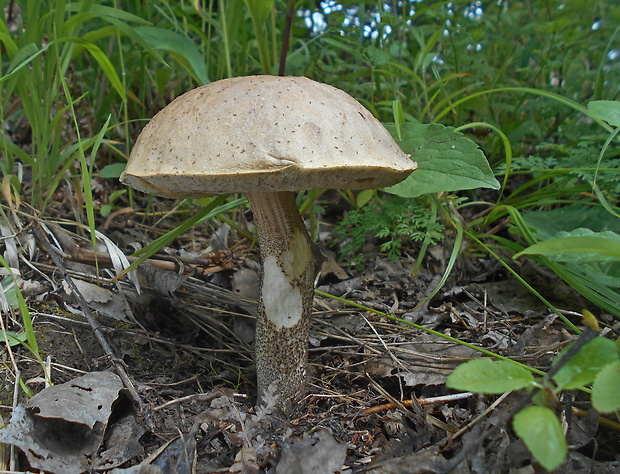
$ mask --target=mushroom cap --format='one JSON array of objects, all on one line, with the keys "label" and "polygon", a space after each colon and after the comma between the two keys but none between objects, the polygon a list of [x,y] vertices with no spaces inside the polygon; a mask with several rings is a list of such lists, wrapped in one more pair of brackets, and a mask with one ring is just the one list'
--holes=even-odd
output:
[{"label": "mushroom cap", "polygon": [[398,146],[382,124],[356,100],[341,90],[303,77],[248,76],[222,80],[199,87],[180,96],[157,114],[145,127],[137,139],[120,181],[138,190],[165,197],[180,198],[239,192],[280,191],[295,191],[320,188],[365,189],[390,186],[406,178],[417,166]]}]

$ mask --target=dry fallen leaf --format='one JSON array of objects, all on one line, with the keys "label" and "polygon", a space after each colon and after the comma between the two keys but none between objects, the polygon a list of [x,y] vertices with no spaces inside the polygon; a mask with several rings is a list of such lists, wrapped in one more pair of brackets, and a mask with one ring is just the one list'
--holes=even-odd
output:
[{"label": "dry fallen leaf", "polygon": [[287,474],[291,473],[306,474],[331,474],[339,472],[346,459],[346,445],[338,443],[328,430],[317,431],[312,437],[305,433],[302,438],[297,438],[289,445],[285,446],[280,460],[276,468],[276,474]]},{"label": "dry fallen leaf", "polygon": [[[123,294],[119,293],[115,293],[103,287],[78,279],[73,279],[78,290],[93,311],[95,311],[114,319],[126,322],[133,320],[131,309]],[[63,282],[63,288],[68,295],[71,295],[71,290],[67,284]]]},{"label": "dry fallen leaf", "polygon": [[374,377],[386,377],[397,376],[402,378],[405,385],[412,387],[419,385],[440,385],[444,383],[448,375],[460,364],[480,355],[477,351],[464,346],[429,335],[419,334],[414,340],[389,348],[394,357],[380,357],[369,359],[365,365],[365,372]]},{"label": "dry fallen leaf", "polygon": [[[114,430],[108,430],[108,423],[122,396],[123,384],[118,376],[110,372],[93,372],[63,384],[52,386],[43,390],[23,405],[17,406],[14,410],[10,422],[5,429],[0,430],[0,442],[16,445],[25,453],[32,468],[56,473],[79,472],[104,467],[111,468],[123,463],[140,453],[142,449],[137,441],[144,431],[133,429],[137,425],[130,411],[115,414],[114,419],[123,421],[126,427],[113,434]],[[104,442],[106,437],[106,455],[99,454]],[[124,445],[121,449],[115,449],[114,440]],[[127,423],[132,427],[127,429]]]}]

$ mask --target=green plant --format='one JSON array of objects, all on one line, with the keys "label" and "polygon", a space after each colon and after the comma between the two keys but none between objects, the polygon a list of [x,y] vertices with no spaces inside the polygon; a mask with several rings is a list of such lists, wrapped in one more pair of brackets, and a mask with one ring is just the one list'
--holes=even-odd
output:
[{"label": "green plant", "polygon": [[[620,238],[620,217],[613,203],[620,181],[615,170],[619,163],[613,144],[617,137],[617,113],[620,103],[612,101],[591,102],[587,109],[569,101],[549,96],[557,100],[561,100],[594,119],[596,124],[610,133],[607,138],[599,132],[587,136],[583,142],[578,134],[561,147],[553,146],[553,156],[535,156],[516,158],[511,172],[531,174],[531,178],[510,193],[484,219],[483,225],[489,225],[508,215],[515,234],[521,237],[522,242],[495,235],[488,236],[518,257],[526,256],[551,269],[582,295],[603,309],[615,315],[620,315],[620,260],[612,248]],[[529,170],[517,171],[525,165]]]},{"label": "green plant", "polygon": [[[2,57],[2,76],[0,80],[2,95],[0,110],[5,121],[11,119],[13,125],[25,119],[30,132],[32,150],[27,152],[2,136],[0,146],[4,157],[1,168],[2,174],[9,178],[17,193],[21,193],[21,183],[14,178],[16,160],[30,169],[31,176],[30,189],[31,203],[38,208],[44,208],[68,170],[75,173],[74,161],[82,159],[83,172],[85,152],[99,144],[102,139],[81,138],[81,129],[76,128],[77,137],[67,144],[65,137],[67,130],[75,125],[75,107],[82,95],[71,88],[76,88],[76,75],[71,68],[73,59],[86,51],[123,101],[127,98],[116,70],[100,47],[88,38],[83,24],[93,15],[88,15],[88,2],[83,2],[74,16],[69,8],[78,6],[60,0],[51,7],[43,2],[27,1],[24,11],[25,26],[12,34],[4,21],[0,23],[0,39],[7,54]],[[90,181],[85,188],[90,189]]]},{"label": "green plant", "polygon": [[[22,331],[17,333],[6,328],[2,319],[0,331],[0,340],[10,347],[16,344],[20,344],[28,350],[35,358],[47,378],[49,373],[46,369],[46,365],[41,356],[29,309],[21,292],[16,283],[15,273],[9,264],[4,258],[0,256],[0,263],[6,272],[7,275],[2,279],[0,291],[2,298],[2,311],[19,311],[22,323]],[[20,385],[27,395],[31,397],[31,392],[22,380],[19,380]]]},{"label": "green plant", "polygon": [[380,200],[374,201],[364,206],[360,209],[349,211],[338,225],[336,236],[344,242],[339,251],[342,256],[347,256],[348,261],[354,264],[362,262],[363,256],[359,251],[367,240],[368,236],[374,236],[381,240],[380,250],[393,260],[401,256],[402,248],[408,241],[421,242],[423,246],[433,245],[443,238],[444,226],[439,222],[436,205],[426,206],[424,201],[418,201],[397,196],[389,196]]},{"label": "green plant", "polygon": [[[433,193],[448,193],[480,187],[499,189],[500,185],[494,177],[484,155],[475,143],[453,128],[435,124],[388,124],[388,128],[402,149],[411,155],[418,164],[418,169],[402,182],[385,190],[395,196],[372,202],[348,213],[339,226],[338,235],[345,241],[340,254],[353,254],[353,261],[358,262],[362,256],[356,254],[370,234],[382,240],[381,251],[387,253],[390,258],[399,258],[405,240],[423,243],[419,262],[424,255],[424,249],[441,239],[444,226],[440,223],[442,204],[433,197]],[[425,194],[427,199],[420,199]]]},{"label": "green plant", "polygon": [[[532,454],[545,469],[552,470],[560,466],[565,460],[568,449],[561,423],[556,414],[559,396],[566,390],[583,389],[590,393],[593,407],[601,413],[609,413],[620,410],[620,341],[615,342],[599,336],[595,337],[594,331],[588,329],[578,340],[558,354],[550,371],[543,377],[536,377],[528,370],[508,360],[495,360],[488,358],[475,359],[457,367],[448,378],[447,386],[454,389],[486,394],[497,394],[524,389],[528,394],[519,405],[513,417],[513,427],[515,432],[524,442]],[[530,402],[534,404],[526,407]],[[586,390],[587,385],[592,387]]]}]

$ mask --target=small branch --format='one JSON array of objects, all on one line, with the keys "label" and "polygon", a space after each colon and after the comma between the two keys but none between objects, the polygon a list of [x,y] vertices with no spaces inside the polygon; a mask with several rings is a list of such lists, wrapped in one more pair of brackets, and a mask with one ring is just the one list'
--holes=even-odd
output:
[{"label": "small branch", "polygon": [[[469,398],[475,395],[474,393],[468,392],[428,398],[404,400],[400,402],[403,406],[409,408],[418,404],[421,406],[445,403]],[[367,408],[361,411],[361,415],[368,415],[378,413],[382,411],[399,408],[395,403],[386,403],[378,406]]]}]

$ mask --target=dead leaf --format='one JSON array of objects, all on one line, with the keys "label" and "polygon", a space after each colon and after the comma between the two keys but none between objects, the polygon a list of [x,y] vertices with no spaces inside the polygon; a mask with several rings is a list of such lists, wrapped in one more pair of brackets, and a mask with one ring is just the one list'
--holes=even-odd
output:
[{"label": "dead leaf", "polygon": [[295,438],[292,443],[284,448],[281,458],[276,468],[276,474],[288,474],[292,473],[305,474],[330,474],[339,472],[346,459],[346,445],[337,442],[329,431],[324,430],[316,432],[313,436],[304,433],[302,438]]},{"label": "dead leaf", "polygon": [[[25,404],[15,408],[9,425],[0,432],[0,441],[17,446],[26,454],[31,467],[55,473],[74,472],[81,472],[95,468],[101,463],[111,468],[128,460],[127,455],[101,458],[98,453],[104,442],[109,420],[122,395],[123,385],[119,377],[111,372],[93,372],[66,383],[50,387],[37,394]],[[112,448],[112,438],[108,436],[107,441],[108,451]],[[137,440],[132,441],[134,449],[129,452],[135,456]],[[132,431],[138,439],[141,432]],[[126,444],[127,436],[119,438]]]},{"label": "dead leaf", "polygon": [[335,278],[339,281],[345,280],[349,279],[349,275],[336,260],[334,256],[333,252],[325,252],[325,259],[322,263],[320,268],[321,280],[329,277]]},{"label": "dead leaf", "polygon": [[61,419],[69,422],[83,424],[93,429],[97,423],[106,424],[112,410],[112,405],[118,398],[119,392],[123,387],[121,380],[116,374],[109,372],[93,372],[63,384],[52,386],[42,391],[29,400],[27,404],[28,408],[32,410],[40,417]]},{"label": "dead leaf", "polygon": [[184,275],[182,269],[178,272],[161,269],[149,263],[144,262],[138,267],[139,274],[145,281],[147,286],[159,293],[166,295],[172,296],[188,278],[188,275]]},{"label": "dead leaf", "polygon": [[419,334],[413,341],[389,347],[393,357],[379,357],[368,360],[365,366],[365,372],[374,377],[386,377],[397,376],[402,378],[405,385],[412,387],[419,385],[439,385],[444,384],[447,377],[459,364],[471,359],[480,355],[476,350],[426,334]]},{"label": "dead leaf", "polygon": [[[421,474],[442,473],[447,472],[447,467],[451,464],[439,453],[439,449],[436,445],[430,448],[414,453],[399,457],[391,458],[373,463],[366,468],[365,472],[375,474]],[[451,472],[458,474],[465,474],[471,472],[464,466],[460,465]]]},{"label": "dead leaf", "polygon": [[[73,280],[77,288],[91,309],[95,311],[117,320],[128,322],[133,319],[131,309],[123,294],[116,293],[97,285],[78,279]],[[66,282],[63,282],[63,288],[67,295],[73,294]]]},{"label": "dead leaf", "polygon": [[235,463],[230,467],[229,472],[234,473],[251,474],[259,472],[259,467],[256,456],[256,452],[252,446],[245,446],[240,449],[235,458]]}]

